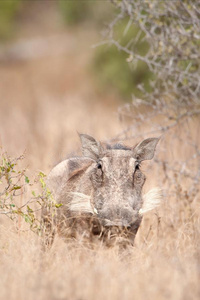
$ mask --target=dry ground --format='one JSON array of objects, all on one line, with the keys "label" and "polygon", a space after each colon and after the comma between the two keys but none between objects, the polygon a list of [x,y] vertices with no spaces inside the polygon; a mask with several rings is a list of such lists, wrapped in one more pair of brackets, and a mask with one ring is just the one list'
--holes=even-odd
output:
[{"label": "dry ground", "polygon": [[[176,193],[169,199],[164,200],[160,209],[146,216],[136,240],[136,245],[122,252],[116,247],[106,250],[101,244],[89,250],[80,244],[65,244],[58,236],[51,250],[45,252],[41,251],[41,239],[30,231],[17,232],[11,221],[5,221],[5,216],[1,216],[0,229],[0,300],[25,300],[39,299],[52,300],[64,299],[68,300],[119,299],[156,299],[170,299],[179,300],[200,299],[200,268],[199,205],[197,199],[183,198],[184,191],[177,188]],[[12,156],[16,157],[26,150],[26,158],[24,163],[28,166],[28,173],[31,178],[41,169],[45,172],[49,171],[53,165],[78,149],[79,143],[76,131],[87,133],[104,140],[111,138],[122,129],[117,117],[117,109],[121,102],[112,95],[103,96],[95,89],[92,76],[88,72],[89,62],[92,55],[90,45],[96,42],[98,38],[92,29],[67,30],[50,30],[51,35],[39,24],[36,31],[32,32],[25,27],[21,32],[17,46],[21,53],[31,35],[32,46],[25,51],[26,56],[19,57],[15,47],[14,54],[18,57],[6,63],[4,50],[0,68],[0,137],[3,148]],[[150,187],[156,180],[152,180],[152,167],[146,170]],[[37,51],[38,42],[43,48],[43,53]]]}]

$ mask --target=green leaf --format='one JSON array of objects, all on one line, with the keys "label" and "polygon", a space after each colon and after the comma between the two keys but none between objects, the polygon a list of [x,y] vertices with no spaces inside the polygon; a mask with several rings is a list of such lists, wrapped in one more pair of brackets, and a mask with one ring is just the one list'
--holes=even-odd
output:
[{"label": "green leaf", "polygon": [[30,211],[32,214],[33,210],[27,205],[27,209],[29,213]]},{"label": "green leaf", "polygon": [[61,203],[59,204],[55,204],[55,207],[58,208],[62,206],[64,204]]},{"label": "green leaf", "polygon": [[40,180],[39,180],[41,184],[41,185],[43,189],[45,187],[45,183],[43,179],[44,178],[40,178]]},{"label": "green leaf", "polygon": [[25,215],[23,216],[25,220],[25,222],[30,223],[28,224],[32,224],[32,222],[30,218],[27,214],[23,214]]},{"label": "green leaf", "polygon": [[41,171],[40,170],[39,175],[42,179],[43,178],[47,176]]},{"label": "green leaf", "polygon": [[22,188],[21,186],[15,186],[11,189],[14,190],[18,190]]},{"label": "green leaf", "polygon": [[36,196],[35,191],[32,191],[32,194],[35,198]]},{"label": "green leaf", "polygon": [[25,177],[25,182],[28,183],[30,182],[29,178],[26,176]]}]

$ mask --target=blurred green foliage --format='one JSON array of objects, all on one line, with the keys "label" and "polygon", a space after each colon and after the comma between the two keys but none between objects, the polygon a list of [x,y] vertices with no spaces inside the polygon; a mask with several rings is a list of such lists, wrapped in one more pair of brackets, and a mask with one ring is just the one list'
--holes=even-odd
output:
[{"label": "blurred green foliage", "polygon": [[59,0],[59,9],[63,17],[66,24],[69,25],[76,25],[83,24],[83,22],[92,22],[92,26],[96,26],[100,24],[102,27],[102,22],[109,22],[114,11],[114,8],[111,2],[107,0],[108,1],[98,1],[92,0],[88,1],[84,0],[72,1]]},{"label": "blurred green foliage", "polygon": [[[138,97],[142,95],[137,86],[139,84],[144,84],[145,90],[150,91],[149,79],[153,79],[153,76],[144,62],[138,61],[136,65],[132,59],[128,58],[128,55],[122,51],[119,51],[114,45],[112,46],[105,45],[96,48],[92,68],[94,73],[97,78],[98,84],[102,90],[113,89],[119,92],[121,96],[130,99],[133,92]],[[81,26],[84,22],[93,26],[103,28],[104,24],[109,24],[113,16],[116,12],[116,8],[108,1],[104,2],[100,1],[86,1],[82,0],[78,1],[71,1],[59,0],[57,4],[56,4],[66,24],[72,26],[77,25]],[[11,0],[7,1],[0,1],[0,39],[4,39],[9,37],[12,35],[15,24],[16,18],[21,8],[23,8],[23,13],[26,13],[25,5],[23,0]],[[134,44],[134,38],[138,36],[139,29],[132,24],[127,30],[128,18],[117,24],[115,28],[114,36],[116,40],[119,39],[121,44],[125,46],[132,40]],[[134,52],[144,56],[148,48],[148,44],[142,40],[143,36],[141,35],[137,42],[133,46]]]},{"label": "blurred green foliage", "polygon": [[[105,45],[96,48],[94,58],[92,65],[92,69],[94,73],[101,90],[113,89],[119,92],[123,98],[131,99],[131,94],[133,93],[138,97],[142,96],[142,92],[137,88],[138,84],[143,84],[145,89],[149,92],[151,90],[149,80],[153,79],[153,75],[149,70],[146,64],[139,60],[135,66],[133,61],[127,62],[128,57],[129,56],[122,51],[118,51],[114,45],[112,46]],[[116,8],[108,1],[104,2],[98,1],[67,1],[59,0],[59,7],[67,25],[79,25],[84,23],[82,22],[90,22],[94,26],[101,24],[101,29],[104,24],[109,24],[112,17],[116,12]],[[130,25],[132,26],[127,29],[128,18],[115,26],[115,38],[120,40],[121,44],[125,46],[132,40],[134,44],[134,38],[137,37],[139,30],[136,26]],[[145,55],[148,50],[148,44],[142,40],[144,35],[141,35],[137,42],[134,45],[134,51],[141,55]]]},{"label": "blurred green foliage", "polygon": [[16,15],[20,8],[22,1],[23,0],[15,0],[13,1],[0,1],[0,39],[4,39],[9,37],[12,33],[14,28]]},{"label": "blurred green foliage", "polygon": [[[137,61],[137,64],[134,63],[133,57],[129,57],[129,55],[124,52],[117,49],[115,45],[104,45],[97,48],[95,54],[93,68],[98,77],[101,88],[106,89],[110,88],[115,89],[119,92],[122,97],[129,99],[131,99],[131,93],[138,97],[142,97],[142,93],[137,86],[143,84],[145,90],[149,92],[151,89],[149,82],[154,79],[154,74],[149,71],[148,67],[145,63],[141,61]],[[145,55],[149,48],[148,43],[143,40],[143,35],[142,33],[135,44],[135,38],[138,36],[139,30],[136,26],[132,25],[127,29],[127,19],[116,26],[114,35],[116,40],[120,40],[120,44],[125,47],[131,40],[133,44],[134,53],[141,55]]]},{"label": "blurred green foliage", "polygon": [[91,8],[90,1],[66,1],[60,0],[59,3],[59,8],[66,24],[68,24],[73,25],[78,24],[84,21],[90,16],[91,12]]}]

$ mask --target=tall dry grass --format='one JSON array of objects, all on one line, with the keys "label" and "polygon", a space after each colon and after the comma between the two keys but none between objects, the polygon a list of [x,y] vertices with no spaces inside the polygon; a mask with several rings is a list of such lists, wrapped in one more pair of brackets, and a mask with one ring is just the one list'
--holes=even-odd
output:
[{"label": "tall dry grass", "polygon": [[[78,243],[65,243],[57,236],[52,248],[45,252],[41,251],[40,238],[29,231],[25,233],[16,233],[11,225],[1,226],[1,251],[0,259],[1,279],[0,283],[2,299],[121,299],[198,299],[200,294],[199,285],[199,221],[188,209],[187,205],[183,205],[181,211],[178,203],[167,209],[160,220],[157,215],[152,215],[145,219],[134,247],[121,251],[116,247],[108,249],[99,244],[90,249]],[[177,210],[186,218],[180,218],[179,223],[173,210]]]}]

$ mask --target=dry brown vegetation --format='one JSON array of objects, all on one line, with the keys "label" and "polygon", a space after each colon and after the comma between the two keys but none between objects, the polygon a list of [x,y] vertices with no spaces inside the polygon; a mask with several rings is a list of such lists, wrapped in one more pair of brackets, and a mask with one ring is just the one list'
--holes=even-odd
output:
[{"label": "dry brown vegetation", "polygon": [[[41,247],[41,238],[28,229],[26,225],[20,217],[14,223],[0,214],[0,299],[27,299],[56,299],[84,300],[101,299],[169,299],[180,300],[200,299],[200,221],[199,192],[198,188],[199,178],[196,174],[199,167],[199,157],[194,155],[199,152],[199,120],[194,117],[174,125],[162,136],[155,160],[144,164],[143,169],[147,176],[145,191],[154,186],[162,186],[164,194],[160,208],[145,216],[134,245],[121,252],[118,247],[106,248],[101,243],[88,248],[78,242],[65,243],[57,236],[52,248],[44,252]],[[55,164],[78,149],[79,143],[76,131],[90,133],[99,139],[108,140],[122,132],[116,139],[131,145],[139,141],[141,136],[148,136],[150,129],[155,130],[155,136],[160,135],[158,125],[171,125],[163,113],[155,116],[145,107],[134,108],[128,104],[119,109],[119,122],[116,114],[120,103],[113,95],[106,96],[102,101],[102,95],[98,95],[93,87],[93,80],[87,72],[88,62],[92,54],[88,47],[96,41],[96,35],[83,29],[74,34],[72,30],[65,33],[66,47],[62,54],[53,53],[33,59],[8,63],[1,63],[0,76],[0,139],[3,149],[15,158],[26,150],[25,159],[20,167],[28,166],[27,174],[32,180],[41,168],[46,174]],[[25,192],[20,201],[24,202],[28,199]],[[63,43],[63,36],[56,35],[59,41]],[[147,111],[151,118],[143,120]]]}]

